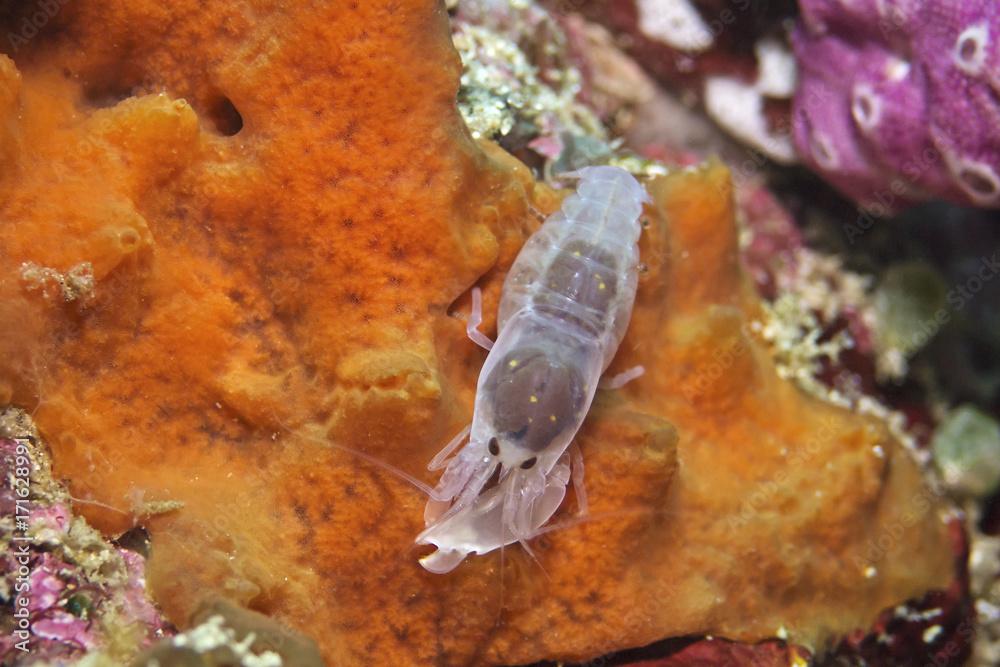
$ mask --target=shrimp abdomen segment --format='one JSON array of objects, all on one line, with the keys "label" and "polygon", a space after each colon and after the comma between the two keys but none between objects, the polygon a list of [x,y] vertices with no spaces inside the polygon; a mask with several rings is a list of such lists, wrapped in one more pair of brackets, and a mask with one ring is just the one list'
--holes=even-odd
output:
[{"label": "shrimp abdomen segment", "polygon": [[580,187],[525,245],[507,276],[500,305],[498,326],[503,327],[514,314],[524,309],[532,309],[577,329],[581,335],[593,338],[605,352],[604,365],[609,364],[625,332],[631,313],[637,281],[639,217],[645,192],[629,174],[609,168],[591,168],[583,171]]}]

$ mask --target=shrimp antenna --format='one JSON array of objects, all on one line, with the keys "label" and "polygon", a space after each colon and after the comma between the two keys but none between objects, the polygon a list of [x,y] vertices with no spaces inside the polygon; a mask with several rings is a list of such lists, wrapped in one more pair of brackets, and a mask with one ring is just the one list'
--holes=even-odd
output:
[{"label": "shrimp antenna", "polygon": [[499,605],[496,618],[495,627],[500,627],[502,623],[503,612],[504,608],[504,577],[505,555],[505,529],[504,522],[501,520],[501,534],[500,555],[499,559],[500,563],[499,572]]},{"label": "shrimp antenna", "polygon": [[529,538],[532,539],[549,533],[561,531],[594,521],[612,518],[619,518],[637,515],[660,515],[664,516],[676,514],[676,512],[646,508],[633,508],[593,513],[550,524],[534,532]]},{"label": "shrimp antenna", "polygon": [[271,413],[275,420],[288,434],[302,437],[313,442],[326,445],[332,448],[363,460],[389,473],[412,486],[425,495],[430,496],[433,491],[432,487],[403,470],[385,461],[360,450],[356,449],[334,442],[328,438],[300,431],[292,431],[276,414]]},{"label": "shrimp antenna", "polygon": [[518,541],[521,546],[542,572],[549,581],[551,581],[551,577],[547,571],[541,563],[539,559],[533,550],[529,545],[527,539],[519,538]]},{"label": "shrimp antenna", "polygon": [[67,496],[75,503],[88,504],[104,508],[128,516],[130,513],[113,506],[98,501],[79,498],[73,496],[67,492]]},{"label": "shrimp antenna", "polygon": [[434,471],[445,467],[451,454],[462,444],[469,435],[471,430],[471,423],[463,428],[429,463],[427,467],[428,471]]}]

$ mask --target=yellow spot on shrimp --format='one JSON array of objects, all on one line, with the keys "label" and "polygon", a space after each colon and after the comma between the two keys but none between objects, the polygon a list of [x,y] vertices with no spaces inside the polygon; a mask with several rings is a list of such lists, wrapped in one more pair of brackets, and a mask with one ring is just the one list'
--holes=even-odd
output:
[{"label": "yellow spot on shrimp", "polygon": [[515,359],[513,359],[508,362],[508,366],[511,368],[514,368],[518,366],[519,362],[519,360]]},{"label": "yellow spot on shrimp", "polygon": [[529,399],[531,403],[537,403],[538,401],[538,397],[535,395],[531,395]]},{"label": "yellow spot on shrimp", "polygon": [[549,419],[552,422],[556,422],[557,420],[557,419],[556,415],[551,415],[550,414]]}]

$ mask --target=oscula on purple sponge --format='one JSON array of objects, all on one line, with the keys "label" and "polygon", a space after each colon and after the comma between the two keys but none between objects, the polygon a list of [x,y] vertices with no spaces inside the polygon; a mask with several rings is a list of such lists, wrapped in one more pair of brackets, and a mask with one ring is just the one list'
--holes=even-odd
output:
[{"label": "oscula on purple sponge", "polygon": [[794,139],[802,160],[848,196],[878,214],[885,214],[933,197],[988,208],[1000,207],[1000,5],[994,0],[853,0],[801,0],[802,19],[792,38],[799,66],[799,82],[794,101]]}]

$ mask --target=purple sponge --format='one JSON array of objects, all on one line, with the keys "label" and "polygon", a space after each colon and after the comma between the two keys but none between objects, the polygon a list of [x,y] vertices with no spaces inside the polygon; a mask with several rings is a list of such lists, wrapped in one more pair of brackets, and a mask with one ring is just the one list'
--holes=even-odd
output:
[{"label": "purple sponge", "polygon": [[794,105],[794,139],[802,159],[845,194],[879,215],[934,197],[987,208],[1000,207],[1000,4],[993,0],[800,0],[802,19],[792,38],[800,70]]}]

